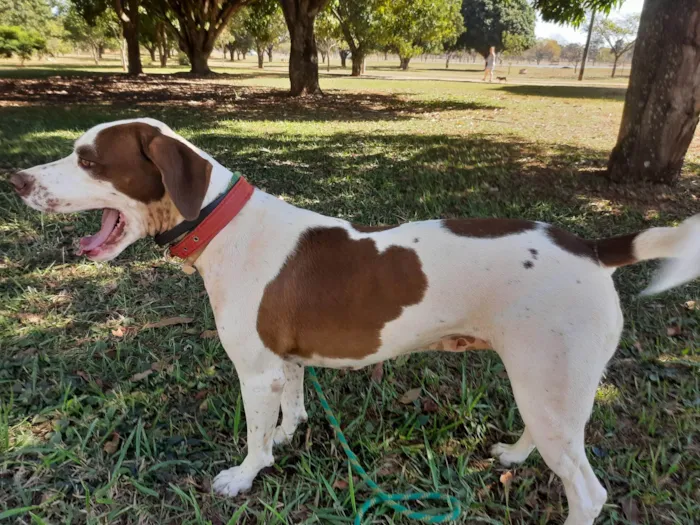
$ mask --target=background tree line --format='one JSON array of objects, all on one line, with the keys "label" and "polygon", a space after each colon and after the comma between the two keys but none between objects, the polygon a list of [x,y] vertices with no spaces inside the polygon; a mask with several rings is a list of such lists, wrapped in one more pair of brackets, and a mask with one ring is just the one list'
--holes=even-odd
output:
[{"label": "background tree line", "polygon": [[[700,113],[700,2],[696,0],[645,0],[637,32],[635,19],[610,20],[606,15],[625,0],[220,0],[214,3],[195,0],[17,0],[0,4],[0,56],[18,56],[22,62],[35,53],[57,53],[70,42],[88,49],[97,62],[106,47],[119,47],[125,67],[131,75],[143,74],[140,45],[147,49],[154,60],[156,51],[163,66],[176,46],[194,75],[210,75],[208,60],[216,45],[228,50],[230,58],[255,48],[262,68],[264,59],[281,40],[288,38],[290,95],[321,93],[318,74],[319,48],[324,59],[336,49],[344,62],[350,55],[353,75],[362,75],[367,54],[378,51],[399,54],[401,68],[408,68],[412,58],[423,53],[444,53],[448,60],[453,54],[470,50],[485,56],[490,45],[507,60],[530,56],[537,62],[565,59],[577,67],[601,58],[601,49],[606,49],[614,64],[613,76],[619,59],[634,49],[630,81],[618,142],[611,155],[608,173],[615,180],[642,178],[670,182],[677,179]],[[587,45],[582,50],[579,45],[534,40],[535,12],[546,20],[590,27]],[[314,30],[318,18],[319,39]]]}]

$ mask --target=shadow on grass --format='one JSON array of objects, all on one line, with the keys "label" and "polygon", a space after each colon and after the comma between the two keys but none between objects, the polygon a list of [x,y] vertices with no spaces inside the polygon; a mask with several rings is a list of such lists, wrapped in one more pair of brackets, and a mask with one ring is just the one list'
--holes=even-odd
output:
[{"label": "shadow on grass", "polygon": [[512,94],[521,95],[543,97],[566,98],[579,98],[624,100],[627,89],[622,87],[568,86],[556,86],[514,85],[512,86],[504,86],[499,89]]}]

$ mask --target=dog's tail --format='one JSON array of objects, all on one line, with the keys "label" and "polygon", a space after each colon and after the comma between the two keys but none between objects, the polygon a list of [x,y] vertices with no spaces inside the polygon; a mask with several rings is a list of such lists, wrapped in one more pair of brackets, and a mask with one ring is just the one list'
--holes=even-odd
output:
[{"label": "dog's tail", "polygon": [[659,227],[624,236],[592,241],[593,247],[601,264],[610,267],[619,267],[651,259],[666,259],[650,285],[642,294],[647,295],[655,294],[683,284],[700,276],[700,213],[681,223],[678,227]]}]

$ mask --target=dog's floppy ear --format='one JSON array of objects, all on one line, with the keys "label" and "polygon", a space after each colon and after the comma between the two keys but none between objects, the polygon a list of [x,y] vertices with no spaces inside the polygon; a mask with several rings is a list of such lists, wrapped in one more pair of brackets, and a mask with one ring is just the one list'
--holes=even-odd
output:
[{"label": "dog's floppy ear", "polygon": [[165,188],[174,204],[183,217],[188,220],[196,219],[199,215],[204,198],[209,184],[212,167],[210,163],[185,144],[171,137],[159,133],[152,137],[144,148],[146,156],[154,163],[161,173]]}]

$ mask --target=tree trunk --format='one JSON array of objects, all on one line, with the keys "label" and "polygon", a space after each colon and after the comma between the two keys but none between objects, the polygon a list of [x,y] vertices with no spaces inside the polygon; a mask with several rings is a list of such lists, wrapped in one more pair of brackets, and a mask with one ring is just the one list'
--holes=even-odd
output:
[{"label": "tree trunk", "polygon": [[583,80],[586,62],[588,58],[594,25],[596,11],[594,8],[591,13],[591,18],[589,26],[586,44],[584,48],[580,71],[579,73],[578,80],[581,81]]},{"label": "tree trunk", "polygon": [[322,94],[319,83],[318,70],[318,55],[314,32],[314,23],[317,15],[329,0],[309,0],[302,2],[295,0],[280,0],[289,32],[290,38],[289,72],[290,80],[290,95],[295,96],[306,94]]},{"label": "tree trunk", "polygon": [[340,50],[339,53],[340,58],[341,62],[341,66],[344,70],[347,67],[346,62],[348,55],[349,54],[347,50]]},{"label": "tree trunk", "polygon": [[[125,39],[119,39],[120,52],[122,67],[123,71],[127,72],[128,71],[127,58],[127,50],[128,44],[125,44]],[[130,71],[129,74],[131,74]]]},{"label": "tree trunk", "polygon": [[321,62],[325,64],[326,60],[326,53],[325,53],[322,51],[320,51],[321,56],[322,60],[323,61]]},{"label": "tree trunk", "polygon": [[140,0],[115,0],[115,9],[122,25],[123,36],[126,41],[128,60],[128,71],[129,75],[139,75],[143,73],[140,55],[139,40],[139,16],[138,12],[139,8]]},{"label": "tree trunk", "polygon": [[364,73],[364,65],[365,57],[364,53],[358,52],[357,51],[352,54],[352,71],[351,76],[361,76],[362,73]]},{"label": "tree trunk", "polygon": [[147,49],[150,55],[152,63],[156,61],[155,51],[155,46],[151,47],[147,47]]},{"label": "tree trunk", "polygon": [[95,65],[99,65],[99,59],[101,58],[100,53],[100,45],[95,45],[90,47],[92,51],[93,59]]},{"label": "tree trunk", "polygon": [[410,60],[411,60],[410,57],[406,58],[407,57],[400,57],[400,67],[402,70],[406,70],[408,69]]},{"label": "tree trunk", "polygon": [[678,180],[686,153],[700,118],[700,3],[696,0],[646,0],[642,9],[637,45],[632,61],[631,74],[617,143],[611,154],[608,166],[609,177],[615,181],[647,180],[657,182],[672,183]]},{"label": "tree trunk", "polygon": [[272,62],[273,58],[273,46],[268,46],[267,51],[268,58],[268,62]]},{"label": "tree trunk", "polygon": [[97,47],[97,55],[99,60],[102,60],[105,49],[105,48],[104,44],[99,44]]},{"label": "tree trunk", "polygon": [[611,78],[614,78],[616,73],[617,65],[619,57],[617,56],[615,56],[612,71]]},{"label": "tree trunk", "polygon": [[446,56],[446,61],[445,68],[448,69],[449,69],[449,65],[451,57],[452,56],[448,53]]},{"label": "tree trunk", "polygon": [[257,46],[258,64],[258,68],[263,70],[264,66],[264,61],[265,53],[264,48],[260,45]]},{"label": "tree trunk", "polygon": [[187,53],[190,62],[191,68],[190,72],[195,75],[200,76],[205,76],[211,74],[211,71],[208,65],[208,59],[211,52],[207,52],[203,49],[190,49]]}]

